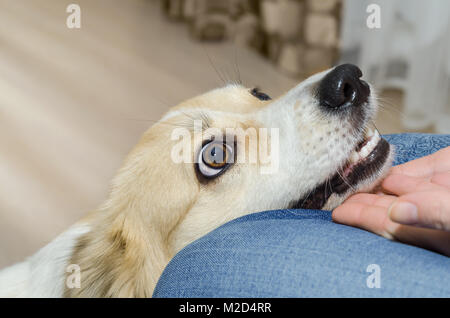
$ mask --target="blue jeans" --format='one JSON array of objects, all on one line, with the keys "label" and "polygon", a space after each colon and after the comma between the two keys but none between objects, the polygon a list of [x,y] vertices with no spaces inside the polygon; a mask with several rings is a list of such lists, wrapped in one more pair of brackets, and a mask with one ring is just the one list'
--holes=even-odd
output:
[{"label": "blue jeans", "polygon": [[[251,214],[229,222],[187,246],[175,256],[164,271],[154,292],[154,297],[450,297],[450,258],[424,249],[392,241],[360,229],[333,223],[330,211],[304,210],[279,210]],[[401,134],[384,136],[390,143],[396,146],[396,165],[410,160],[430,154],[450,144],[450,135]]]}]

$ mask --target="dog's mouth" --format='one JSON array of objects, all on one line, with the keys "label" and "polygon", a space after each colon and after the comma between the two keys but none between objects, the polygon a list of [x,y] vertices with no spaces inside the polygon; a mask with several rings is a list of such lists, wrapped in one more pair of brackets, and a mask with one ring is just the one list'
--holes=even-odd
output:
[{"label": "dog's mouth", "polygon": [[360,183],[379,174],[389,157],[390,147],[389,143],[380,136],[377,130],[366,129],[363,140],[359,143],[351,153],[348,159],[336,173],[325,182],[318,186],[306,196],[295,203],[291,208],[312,209],[321,209],[333,193],[340,194],[356,192]]}]

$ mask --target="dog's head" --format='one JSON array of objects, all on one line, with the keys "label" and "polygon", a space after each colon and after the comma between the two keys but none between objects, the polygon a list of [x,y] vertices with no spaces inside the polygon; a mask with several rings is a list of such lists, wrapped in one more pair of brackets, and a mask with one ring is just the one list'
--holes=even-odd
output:
[{"label": "dog's head", "polygon": [[345,64],[312,76],[280,97],[272,99],[261,91],[237,85],[229,85],[188,100],[173,108],[156,124],[149,129],[129,157],[116,179],[111,199],[114,205],[132,205],[151,226],[159,229],[170,250],[174,252],[223,223],[252,212],[274,209],[295,208],[332,209],[354,192],[371,190],[390,166],[391,149],[389,145],[370,124],[377,110],[376,99],[369,85],[361,79],[362,73],[355,65]]},{"label": "dog's head", "polygon": [[79,289],[66,289],[66,296],[150,296],[162,270],[174,254],[189,243],[228,221],[252,212],[274,209],[299,208],[332,209],[354,192],[372,190],[390,167],[392,152],[390,147],[370,125],[378,105],[369,85],[360,79],[362,73],[355,65],[342,65],[310,77],[279,98],[273,99],[256,89],[251,89],[238,85],[229,85],[188,100],[173,108],[157,123],[148,130],[130,154],[114,180],[110,197],[101,208],[85,220],[90,226],[90,231],[78,239],[70,262],[79,265],[82,270],[83,287]]}]

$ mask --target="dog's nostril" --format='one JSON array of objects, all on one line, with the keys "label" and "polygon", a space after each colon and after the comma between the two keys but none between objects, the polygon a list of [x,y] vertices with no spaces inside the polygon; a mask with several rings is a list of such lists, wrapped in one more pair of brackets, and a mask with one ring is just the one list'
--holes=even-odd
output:
[{"label": "dog's nostril", "polygon": [[345,83],[343,88],[343,92],[345,101],[348,101],[352,99],[355,93],[353,88],[349,83]]},{"label": "dog's nostril", "polygon": [[338,108],[344,106],[358,106],[364,103],[367,99],[370,92],[368,84],[359,79],[362,75],[361,71],[357,66],[350,64],[344,64],[336,67],[325,76],[320,83],[318,89],[318,96],[320,104],[329,108]]}]

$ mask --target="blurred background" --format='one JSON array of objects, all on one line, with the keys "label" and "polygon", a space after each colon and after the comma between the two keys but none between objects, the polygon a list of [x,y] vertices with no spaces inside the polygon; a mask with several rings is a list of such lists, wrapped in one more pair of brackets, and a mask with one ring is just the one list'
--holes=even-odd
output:
[{"label": "blurred background", "polygon": [[[257,86],[275,98],[309,75],[343,62],[350,62],[360,66],[366,79],[372,82],[380,93],[381,109],[376,120],[377,127],[383,133],[413,132],[450,133],[449,79],[450,69],[450,0],[389,0],[385,1],[343,0],[122,0],[0,0],[0,268],[21,260],[43,246],[90,210],[95,209],[107,196],[110,181],[127,153],[137,141],[140,135],[170,107],[185,99],[239,78],[248,87]],[[65,11],[70,3],[76,3],[81,9],[81,28],[67,28],[66,20],[71,13]],[[377,4],[380,9],[381,28],[372,28],[374,11],[370,4]]]}]

